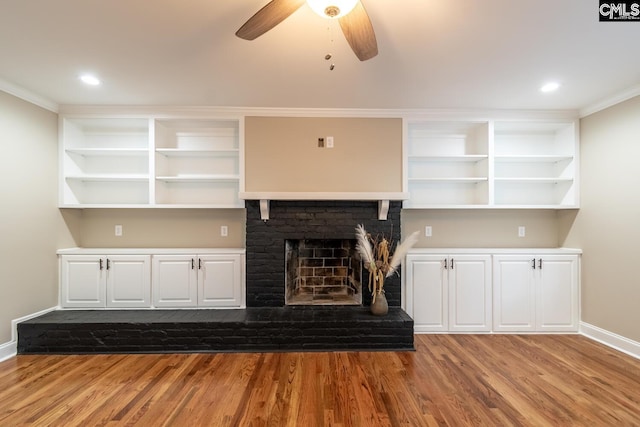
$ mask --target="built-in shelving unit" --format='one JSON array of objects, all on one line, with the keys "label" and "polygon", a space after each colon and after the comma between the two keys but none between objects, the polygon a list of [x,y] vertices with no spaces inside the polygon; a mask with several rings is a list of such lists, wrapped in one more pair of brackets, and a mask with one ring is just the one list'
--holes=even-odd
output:
[{"label": "built-in shelving unit", "polygon": [[[244,121],[241,114],[208,116],[200,112],[128,115],[109,114],[110,109],[85,113],[78,110],[60,115],[60,206],[86,208],[242,208],[246,199],[259,199],[268,218],[268,201],[276,198],[246,193],[244,187],[243,147]],[[504,209],[570,209],[579,207],[579,166],[577,122],[573,119],[551,114],[530,116],[520,113],[510,115],[516,119],[491,119],[465,120],[466,115],[430,115],[428,119],[415,116],[404,119],[404,158],[402,191],[387,197],[379,197],[379,193],[364,193],[364,200],[380,200],[380,217],[384,218],[388,200],[404,200],[403,207],[417,209],[470,209],[481,208]],[[355,195],[339,193],[276,193],[277,199],[302,199],[336,200]],[[362,200],[362,195],[356,195],[351,200]]]},{"label": "built-in shelving unit", "polygon": [[527,206],[552,207],[577,207],[576,162],[576,135],[574,123],[550,122],[496,122],[494,131],[495,171],[495,205],[500,206],[514,207]]},{"label": "built-in shelving unit", "polygon": [[489,159],[488,124],[469,122],[415,122],[409,124],[407,166],[408,188],[411,195],[409,200],[405,202],[404,207],[458,206],[483,205],[488,204]]},{"label": "built-in shelving unit", "polygon": [[150,203],[149,183],[149,162],[150,136],[148,119],[126,119],[92,118],[90,119],[62,119],[61,130],[64,142],[62,149],[62,166],[64,178],[61,182],[61,204],[69,206],[135,205]]},{"label": "built-in shelving unit", "polygon": [[243,207],[243,203],[238,197],[240,182],[240,153],[239,120],[199,120],[136,118],[108,118],[62,117],[61,122],[61,178],[60,207],[174,207],[225,208]]},{"label": "built-in shelving unit", "polygon": [[155,183],[156,205],[187,205],[225,208],[232,207],[242,207],[243,203],[238,198],[240,178],[239,165],[239,129],[237,121],[195,120],[156,120],[155,125],[155,136],[156,140],[155,153]]},{"label": "built-in shelving unit", "polygon": [[501,121],[467,122],[410,121],[407,126],[407,187],[411,196],[403,205],[407,208],[578,208],[577,162],[577,141],[576,126],[573,121]]}]

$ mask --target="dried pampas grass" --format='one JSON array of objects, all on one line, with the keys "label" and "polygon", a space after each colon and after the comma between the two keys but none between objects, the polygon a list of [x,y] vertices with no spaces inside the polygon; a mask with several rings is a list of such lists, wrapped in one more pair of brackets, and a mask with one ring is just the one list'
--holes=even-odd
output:
[{"label": "dried pampas grass", "polygon": [[397,272],[407,252],[418,241],[418,231],[413,233],[402,243],[397,248],[389,261],[391,244],[385,237],[376,237],[375,239],[365,230],[363,225],[359,224],[356,228],[356,249],[364,263],[364,267],[369,271],[369,289],[372,293],[373,297],[372,302],[376,301],[376,295],[383,293],[384,279]]}]

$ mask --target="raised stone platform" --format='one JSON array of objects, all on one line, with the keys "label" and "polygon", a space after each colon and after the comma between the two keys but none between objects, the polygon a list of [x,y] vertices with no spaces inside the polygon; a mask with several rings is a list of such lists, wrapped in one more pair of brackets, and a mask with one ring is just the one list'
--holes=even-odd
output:
[{"label": "raised stone platform", "polygon": [[413,350],[413,320],[399,307],[390,307],[388,315],[380,317],[371,315],[367,307],[323,306],[291,306],[280,308],[257,308],[216,310],[58,310],[18,324],[18,354],[68,353],[163,353],[186,352],[260,352],[283,351],[355,351],[388,350],[394,351]]}]

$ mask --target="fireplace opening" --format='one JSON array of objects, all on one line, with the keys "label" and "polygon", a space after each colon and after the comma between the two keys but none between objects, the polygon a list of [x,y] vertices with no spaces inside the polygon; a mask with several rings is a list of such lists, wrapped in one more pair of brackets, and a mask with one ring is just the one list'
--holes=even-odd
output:
[{"label": "fireplace opening", "polygon": [[356,254],[356,242],[352,239],[304,239],[296,240],[290,239],[285,241],[285,305],[362,305],[362,264]]}]

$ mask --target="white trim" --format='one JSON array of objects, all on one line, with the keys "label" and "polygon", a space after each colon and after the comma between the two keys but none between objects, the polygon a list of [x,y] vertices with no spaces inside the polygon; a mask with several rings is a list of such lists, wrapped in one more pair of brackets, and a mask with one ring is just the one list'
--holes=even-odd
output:
[{"label": "white trim", "polygon": [[409,193],[399,192],[241,192],[239,195],[240,199],[249,200],[288,200],[295,201],[318,200],[340,200],[363,201],[396,200],[405,200],[409,198]]},{"label": "white trim", "polygon": [[617,104],[623,102],[636,96],[640,95],[640,84],[634,86],[623,91],[603,99],[596,103],[590,106],[588,106],[579,110],[579,115],[581,119],[587,116],[605,109]]},{"label": "white trim", "polygon": [[58,114],[59,105],[56,103],[48,99],[38,95],[24,88],[2,79],[0,79],[0,90],[45,109]]},{"label": "white trim", "polygon": [[9,341],[9,342],[2,344],[0,344],[0,362],[2,362],[16,356],[17,352],[17,342],[15,341]]},{"label": "white trim", "polygon": [[249,116],[306,117],[333,117],[378,118],[403,118],[407,120],[456,120],[477,121],[500,120],[538,120],[542,121],[557,120],[574,120],[579,118],[577,109],[551,110],[485,109],[387,109],[345,108],[278,108],[270,107],[178,106],[174,107],[147,105],[134,106],[128,105],[110,105],[106,106],[92,105],[60,105],[58,114],[75,117],[86,117],[107,116],[115,118],[136,117],[146,117],[158,119],[167,118],[232,118],[237,119]]},{"label": "white trim", "polygon": [[580,334],[598,342],[636,358],[640,360],[640,343],[590,324],[584,322],[580,322]]},{"label": "white trim", "polygon": [[38,317],[52,311],[59,309],[60,307],[56,306],[34,313],[33,313],[11,321],[11,333],[12,331],[11,341],[0,345],[0,362],[16,356],[17,352],[17,338],[18,340],[17,327],[18,323],[29,320],[33,318]]}]

